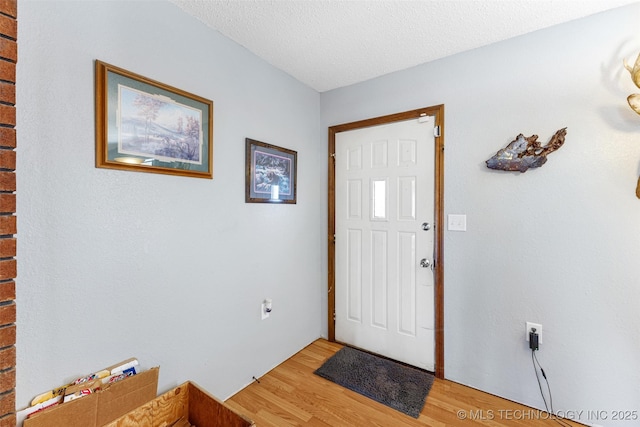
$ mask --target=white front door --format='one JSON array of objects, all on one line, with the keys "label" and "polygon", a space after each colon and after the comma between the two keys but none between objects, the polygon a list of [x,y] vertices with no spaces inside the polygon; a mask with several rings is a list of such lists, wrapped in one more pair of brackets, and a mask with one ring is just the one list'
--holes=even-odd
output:
[{"label": "white front door", "polygon": [[336,133],[335,182],[335,340],[431,371],[435,369],[434,300],[434,277],[431,265],[434,252],[434,117],[427,116],[416,119]]}]

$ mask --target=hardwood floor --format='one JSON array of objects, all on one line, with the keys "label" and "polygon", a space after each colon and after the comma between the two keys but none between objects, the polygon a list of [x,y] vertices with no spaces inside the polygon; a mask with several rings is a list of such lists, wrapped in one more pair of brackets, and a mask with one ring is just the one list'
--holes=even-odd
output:
[{"label": "hardwood floor", "polygon": [[418,419],[413,418],[319,377],[312,373],[343,346],[320,339],[311,344],[261,378],[224,402],[231,408],[254,420],[258,427],[315,426],[362,427],[366,426],[393,427],[493,426],[582,426],[573,422],[550,420],[546,413],[458,384],[445,380],[436,379]]}]

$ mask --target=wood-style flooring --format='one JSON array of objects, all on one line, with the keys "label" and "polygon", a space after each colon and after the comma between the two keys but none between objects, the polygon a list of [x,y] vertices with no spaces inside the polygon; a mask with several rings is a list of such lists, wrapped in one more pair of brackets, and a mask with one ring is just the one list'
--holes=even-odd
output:
[{"label": "wood-style flooring", "polygon": [[257,427],[320,426],[355,427],[397,427],[489,426],[493,427],[512,426],[582,426],[565,420],[559,422],[548,418],[548,414],[450,381],[436,379],[418,419],[413,418],[317,376],[313,372],[343,346],[320,338],[260,378],[260,383],[254,382],[224,402],[230,407],[255,421]]}]

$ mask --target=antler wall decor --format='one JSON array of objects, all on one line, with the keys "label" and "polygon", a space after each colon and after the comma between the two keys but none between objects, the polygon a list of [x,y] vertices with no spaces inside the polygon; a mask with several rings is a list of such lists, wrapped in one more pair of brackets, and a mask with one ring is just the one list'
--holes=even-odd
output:
[{"label": "antler wall decor", "polygon": [[[632,80],[637,87],[640,88],[640,53],[637,58],[633,67],[634,68],[630,67],[625,58],[623,61],[624,67],[630,72]],[[640,114],[640,94],[635,93],[628,96],[627,99],[630,106],[637,114]]]},{"label": "antler wall decor", "polygon": [[[625,58],[623,61],[624,67],[628,70],[631,75],[632,80],[637,87],[640,88],[640,54],[639,54],[634,64],[633,68],[629,66]],[[627,99],[630,107],[638,114],[640,114],[640,94],[635,93],[628,96]],[[636,195],[640,200],[640,179],[639,177],[636,189]]]}]

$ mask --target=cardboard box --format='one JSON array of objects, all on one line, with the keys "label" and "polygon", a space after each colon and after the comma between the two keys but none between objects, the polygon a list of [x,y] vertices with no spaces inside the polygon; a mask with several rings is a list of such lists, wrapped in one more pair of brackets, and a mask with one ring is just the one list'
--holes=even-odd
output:
[{"label": "cardboard box", "polygon": [[90,395],[64,403],[33,415],[24,421],[23,427],[49,427],[54,426],[77,427],[95,427],[102,426],[152,400],[157,396],[157,389],[159,369],[156,367],[129,377],[117,382],[113,383]]},{"label": "cardboard box", "polygon": [[215,398],[192,382],[186,382],[131,412],[117,419],[104,427],[153,427],[187,425],[194,425],[198,427],[248,427],[255,426],[254,422],[230,409],[222,402]]}]

